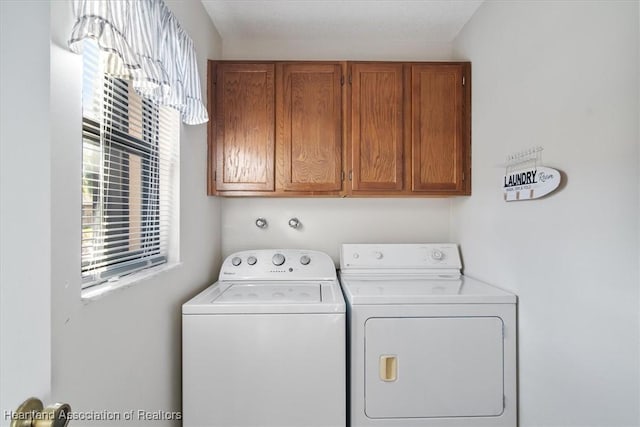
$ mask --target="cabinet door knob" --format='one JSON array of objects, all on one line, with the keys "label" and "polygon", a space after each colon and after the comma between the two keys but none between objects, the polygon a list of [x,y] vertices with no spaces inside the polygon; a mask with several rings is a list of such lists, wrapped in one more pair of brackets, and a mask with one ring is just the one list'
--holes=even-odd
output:
[{"label": "cabinet door knob", "polygon": [[256,219],[255,223],[257,227],[263,229],[267,227],[268,225],[268,223],[266,219],[262,217],[260,217]]}]

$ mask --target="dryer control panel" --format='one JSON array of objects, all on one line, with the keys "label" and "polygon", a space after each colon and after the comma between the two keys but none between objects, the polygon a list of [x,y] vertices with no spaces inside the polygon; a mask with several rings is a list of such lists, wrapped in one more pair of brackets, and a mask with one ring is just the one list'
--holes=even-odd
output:
[{"label": "dryer control panel", "polygon": [[225,260],[220,270],[219,280],[326,280],[337,280],[335,265],[330,257],[325,253],[317,251],[296,249],[263,249],[238,252],[229,255]]},{"label": "dryer control panel", "polygon": [[385,270],[391,270],[397,272],[405,271],[411,273],[460,274],[461,260],[457,244],[446,243],[444,244],[343,244],[341,248],[340,265],[342,272],[355,272],[364,273],[368,271],[379,273]]}]

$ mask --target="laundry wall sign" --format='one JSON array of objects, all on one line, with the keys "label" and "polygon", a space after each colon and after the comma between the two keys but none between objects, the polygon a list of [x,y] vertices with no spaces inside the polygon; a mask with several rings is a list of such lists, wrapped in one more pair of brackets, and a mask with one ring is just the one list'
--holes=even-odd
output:
[{"label": "laundry wall sign", "polygon": [[505,174],[503,188],[505,201],[512,201],[534,199],[542,197],[556,190],[560,184],[561,178],[559,171],[551,168],[540,166],[532,168],[519,170]]},{"label": "laundry wall sign", "polygon": [[542,147],[536,147],[517,153],[512,154],[507,157],[507,164],[504,177],[503,185],[504,201],[510,201],[529,200],[539,198],[549,194],[559,187],[561,180],[561,176],[558,170],[547,167],[541,166],[542,161],[541,156],[543,149]]}]

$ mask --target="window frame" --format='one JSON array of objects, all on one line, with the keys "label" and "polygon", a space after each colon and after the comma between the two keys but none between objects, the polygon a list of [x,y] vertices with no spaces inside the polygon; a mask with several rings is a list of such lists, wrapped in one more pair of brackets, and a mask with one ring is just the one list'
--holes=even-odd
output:
[{"label": "window frame", "polygon": [[[135,101],[139,104],[141,138],[132,135],[129,128],[131,96],[136,96],[129,81],[106,75],[103,70],[97,69],[97,73],[101,86],[91,97],[100,96],[99,100],[91,99],[93,103],[98,102],[106,111],[100,111],[98,121],[82,110],[82,228],[80,271],[82,292],[105,283],[118,281],[125,276],[131,278],[135,273],[146,272],[139,277],[147,276],[146,270],[161,266],[169,269],[174,250],[171,236],[176,236],[174,228],[180,226],[173,214],[179,202],[178,193],[179,177],[173,171],[161,172],[163,163],[160,131],[164,120],[176,120],[169,124],[177,134],[170,137],[169,150],[170,166],[179,169],[180,120],[178,113],[170,117],[161,113],[161,107],[147,99],[141,98]],[[101,175],[108,174],[107,180],[93,176],[93,182],[100,182],[100,190],[88,190],[91,198],[90,217],[85,215],[85,191],[90,187],[85,169],[85,151],[89,144],[100,153],[98,168]],[[128,193],[132,180],[130,159],[132,155],[138,156],[140,164],[140,202],[139,227],[132,232],[130,197],[123,194]],[[96,246],[103,255],[86,257],[85,237],[87,221],[91,225],[96,218],[102,222],[89,232],[94,233],[93,242],[87,246],[89,252]],[[162,197],[170,197],[168,218],[160,214],[163,204]],[[114,183],[114,178],[119,172],[121,183]],[[131,243],[134,239],[139,247],[131,250]],[[110,224],[108,212],[116,212]],[[103,185],[116,186],[104,190]],[[134,231],[138,233],[137,239],[132,237]],[[91,266],[97,260],[99,267]],[[120,158],[117,163],[112,160],[116,157]],[[101,206],[96,215],[96,205]],[[126,101],[120,97],[126,93]],[[103,237],[95,238],[100,232]],[[109,234],[110,225],[114,227]]]}]

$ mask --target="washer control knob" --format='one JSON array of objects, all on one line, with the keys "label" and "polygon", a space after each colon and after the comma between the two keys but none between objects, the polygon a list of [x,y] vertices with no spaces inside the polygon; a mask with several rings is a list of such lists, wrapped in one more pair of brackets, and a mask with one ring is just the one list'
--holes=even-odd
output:
[{"label": "washer control knob", "polygon": [[250,265],[255,265],[257,261],[256,257],[254,256],[249,256],[247,259],[247,263]]},{"label": "washer control knob", "polygon": [[440,261],[444,259],[445,255],[444,254],[441,250],[437,249],[434,249],[431,253],[431,258],[436,261]]},{"label": "washer control knob", "polygon": [[300,259],[300,263],[303,265],[308,265],[310,263],[311,259],[309,256],[305,255],[302,255]]},{"label": "washer control knob", "polygon": [[377,250],[374,254],[375,258],[379,260],[383,258],[383,253],[378,251]]},{"label": "washer control knob", "polygon": [[242,261],[240,257],[233,257],[231,261],[231,262],[234,266],[238,266],[240,265]]},{"label": "washer control knob", "polygon": [[285,258],[283,254],[277,253],[273,255],[272,260],[273,264],[277,266],[280,266],[284,264],[285,260]]},{"label": "washer control knob", "polygon": [[360,255],[359,256],[359,252],[358,254],[357,252],[353,254],[353,258],[356,259],[358,259]]}]

